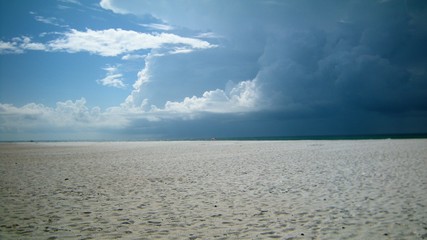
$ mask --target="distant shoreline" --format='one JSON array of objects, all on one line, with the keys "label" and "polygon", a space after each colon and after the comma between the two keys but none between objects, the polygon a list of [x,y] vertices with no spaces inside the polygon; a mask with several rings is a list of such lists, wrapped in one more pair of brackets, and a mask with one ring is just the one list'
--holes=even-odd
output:
[{"label": "distant shoreline", "polygon": [[94,139],[82,140],[35,140],[8,140],[0,141],[0,143],[18,143],[22,142],[26,143],[33,142],[133,142],[156,141],[285,141],[308,140],[370,140],[393,139],[427,139],[427,133],[417,133],[415,134],[384,134],[350,135],[320,135],[298,136],[265,136],[243,137],[226,137],[196,138],[164,138],[130,139],[112,139],[98,140]]},{"label": "distant shoreline", "polygon": [[427,133],[423,133],[421,134],[386,134],[364,135],[324,135],[302,136],[290,136],[256,137],[252,137],[230,138],[219,138],[216,140],[279,140],[277,141],[284,140],[359,140],[392,139],[420,139],[427,138]]}]

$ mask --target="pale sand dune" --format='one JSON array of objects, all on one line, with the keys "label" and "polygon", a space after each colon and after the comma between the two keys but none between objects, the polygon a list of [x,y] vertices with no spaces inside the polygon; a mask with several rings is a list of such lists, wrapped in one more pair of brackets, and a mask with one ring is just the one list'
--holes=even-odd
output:
[{"label": "pale sand dune", "polygon": [[113,239],[117,238],[132,239],[361,239],[427,239],[427,140],[364,140],[360,141],[287,141],[267,142],[261,141],[161,142],[83,143],[38,143],[0,144],[0,239]]}]

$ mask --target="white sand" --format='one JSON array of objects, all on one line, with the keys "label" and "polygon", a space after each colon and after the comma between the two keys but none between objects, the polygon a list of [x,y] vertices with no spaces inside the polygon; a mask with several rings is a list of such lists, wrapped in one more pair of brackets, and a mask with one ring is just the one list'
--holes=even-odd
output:
[{"label": "white sand", "polygon": [[36,143],[0,144],[0,239],[116,239],[265,239],[269,238],[286,239],[427,239],[427,140],[365,140],[361,141],[292,141],[262,142],[216,141],[208,142],[133,142],[111,143]]}]

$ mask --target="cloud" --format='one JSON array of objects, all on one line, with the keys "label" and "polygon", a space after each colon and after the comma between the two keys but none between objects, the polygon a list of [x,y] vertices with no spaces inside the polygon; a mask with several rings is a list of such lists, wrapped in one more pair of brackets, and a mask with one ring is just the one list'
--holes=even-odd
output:
[{"label": "cloud", "polygon": [[126,88],[126,86],[123,82],[123,75],[120,73],[118,73],[118,69],[117,66],[110,66],[103,69],[107,71],[106,77],[96,81],[100,84],[104,86],[106,86],[118,88]]},{"label": "cloud", "polygon": [[177,47],[172,50],[168,52],[170,53],[168,54],[184,54],[193,52],[194,50],[190,48],[181,47]]},{"label": "cloud", "polygon": [[[45,17],[37,15],[35,15],[34,18],[36,21],[51,25],[58,27],[64,28],[68,28],[69,26],[70,25],[64,24],[62,24],[63,21],[64,20],[53,17]],[[36,13],[31,13],[34,14]]]},{"label": "cloud", "polygon": [[45,45],[41,43],[36,43],[31,41],[31,38],[26,36],[21,36],[23,37],[16,37],[12,39],[12,42],[8,42],[0,41],[0,54],[21,54],[25,52],[25,50],[44,51],[48,50],[47,49]]},{"label": "cloud", "polygon": [[4,132],[25,131],[37,129],[41,130],[45,129],[49,129],[57,131],[59,129],[78,130],[83,131],[86,129],[121,128],[127,124],[127,121],[119,115],[108,112],[109,111],[102,112],[100,108],[96,107],[89,109],[86,105],[86,100],[82,97],[81,99],[74,101],[69,100],[57,103],[55,108],[48,107],[41,104],[31,103],[25,105],[21,107],[17,107],[10,104],[0,104],[0,129]]},{"label": "cloud", "polygon": [[421,83],[426,77],[425,73],[417,76],[410,73],[405,65],[387,56],[389,50],[384,49],[380,55],[377,46],[372,50],[354,40],[364,36],[364,32],[360,32],[354,39],[347,36],[331,36],[323,31],[297,31],[284,37],[279,36],[267,43],[263,54],[259,60],[261,67],[258,73],[258,78],[262,79],[261,88],[262,98],[268,100],[271,106],[282,112],[305,112],[314,116],[318,116],[323,112],[333,114],[344,114],[348,111],[376,112],[384,114],[394,114],[401,112],[423,111],[427,110],[427,101],[422,97],[427,89],[427,85]]},{"label": "cloud", "polygon": [[130,94],[121,105],[122,108],[128,109],[139,112],[144,110],[147,105],[147,99],[143,96],[142,91],[143,85],[147,85],[150,80],[150,67],[154,58],[153,54],[149,54],[145,59],[145,67],[137,73],[137,79],[133,85],[132,84],[133,89],[131,93]]},{"label": "cloud", "polygon": [[[403,115],[427,111],[425,96],[427,88],[426,52],[422,43],[426,41],[425,15],[421,9],[425,9],[425,4],[411,2],[391,1],[376,2],[368,1],[351,1],[347,2],[329,1],[323,4],[308,1],[270,2],[266,4],[262,1],[236,2],[231,6],[225,1],[191,1],[191,10],[185,10],[190,5],[173,3],[163,7],[161,0],[153,4],[129,1],[125,3],[112,0],[103,0],[100,5],[117,13],[150,14],[176,26],[182,25],[200,30],[213,29],[197,36],[201,38],[211,38],[213,31],[226,36],[228,52],[223,53],[223,64],[215,63],[222,71],[221,77],[226,78],[231,76],[224,74],[231,65],[227,66],[234,49],[257,55],[256,77],[257,101],[263,103],[256,110],[275,110],[282,116],[290,116],[335,117],[357,111],[360,119],[369,116],[372,112],[389,116],[396,114]],[[165,90],[173,100],[168,100],[163,109],[178,113],[191,113],[204,109],[216,112],[221,108],[226,112],[227,93],[219,88],[216,90],[206,90],[195,96],[178,98],[175,91]],[[206,66],[192,66],[194,60],[185,59],[185,65],[178,60],[168,61],[164,58],[161,63],[182,80],[178,83],[183,85],[197,82],[195,74],[197,67],[204,71],[212,71]],[[156,81],[174,85],[174,75],[159,72],[154,64],[152,71],[152,83],[145,86],[153,91]],[[143,95],[151,101],[156,97],[141,89],[139,97]],[[256,19],[249,28],[242,27],[241,21],[250,21]],[[178,67],[191,68],[192,74]],[[232,79],[238,83],[242,80]],[[188,91],[183,87],[182,92]]]},{"label": "cloud", "polygon": [[22,36],[24,37],[18,38],[14,38],[14,41],[18,43],[19,43],[19,47],[24,50],[29,50],[44,51],[47,49],[45,45],[41,43],[38,43],[32,42],[30,37]]},{"label": "cloud", "polygon": [[[209,113],[237,113],[251,111],[256,107],[256,102],[257,96],[255,80],[247,80],[239,83],[233,86],[230,90],[226,91],[218,89],[213,91],[207,91],[200,97],[185,98],[182,102],[167,102],[163,108],[159,108],[152,106],[149,108],[147,99],[143,99],[138,106],[128,106],[124,104],[118,107],[112,107],[104,111],[97,107],[90,109],[86,105],[86,101],[84,98],[74,101],[69,100],[57,103],[55,109],[41,104],[32,103],[19,107],[14,106],[10,104],[0,104],[0,131],[4,133],[18,132],[39,131],[51,131],[55,132],[66,131],[79,131],[94,130],[98,129],[104,131],[114,129],[124,129],[134,122],[143,120],[148,122],[172,119],[193,119],[201,117]],[[113,67],[109,67],[107,71],[116,69]]]},{"label": "cloud", "polygon": [[[100,7],[118,14],[133,14],[139,16],[146,14],[149,14],[165,22],[173,24],[175,26],[181,26],[198,30],[207,30],[212,27],[216,26],[215,22],[222,21],[221,18],[226,18],[223,20],[228,21],[230,17],[230,12],[241,11],[247,9],[246,5],[252,6],[254,1],[242,4],[239,2],[235,2],[231,4],[227,1],[222,0],[212,1],[177,1],[157,0],[156,2],[144,1],[134,1],[132,0],[124,2],[112,0],[100,0]],[[219,17],[216,20],[215,17]]]},{"label": "cloud", "polygon": [[82,5],[80,1],[76,0],[57,0],[60,2],[70,4],[78,5]]},{"label": "cloud", "polygon": [[117,7],[113,2],[106,0],[101,0],[100,5],[102,8],[106,9],[111,10],[116,13],[122,14],[126,14],[130,13],[130,12],[124,9]]},{"label": "cloud", "polygon": [[[169,119],[178,118],[196,118],[206,113],[239,113],[255,111],[261,109],[257,83],[257,79],[242,81],[236,84],[229,82],[225,87],[225,89],[207,90],[199,97],[195,96],[191,97],[185,97],[180,101],[165,100],[163,104],[151,104],[151,99],[147,93],[146,88],[152,84],[156,83],[157,69],[159,65],[158,61],[172,57],[172,55],[164,55],[160,56],[154,53],[150,53],[145,59],[145,67],[137,73],[137,79],[133,85],[133,89],[131,93],[121,105],[122,110],[126,112],[140,113],[142,118],[153,120]],[[163,85],[162,90],[173,88],[174,85]],[[155,74],[153,81],[153,73]],[[158,91],[162,91],[160,88]],[[168,97],[166,94],[164,97]]]},{"label": "cloud", "polygon": [[204,92],[201,97],[186,97],[182,102],[167,101],[163,109],[154,108],[152,112],[166,112],[170,114],[176,114],[174,113],[182,114],[184,113],[186,117],[192,117],[202,112],[215,113],[237,113],[255,111],[257,110],[258,96],[257,88],[255,80],[250,80],[246,81],[243,81],[237,84],[227,92],[223,90],[219,89]]},{"label": "cloud", "polygon": [[142,33],[130,30],[114,29],[110,29],[97,31],[88,29],[84,32],[73,29],[69,32],[64,34],[65,37],[49,42],[50,49],[57,51],[78,52],[85,51],[103,56],[115,56],[140,50],[161,48],[167,45],[185,45],[195,49],[213,48],[214,46],[205,41],[203,41],[196,39],[183,37],[173,34],[164,33],[156,34],[152,34]]},{"label": "cloud", "polygon": [[102,84],[102,85],[111,87],[120,88],[124,88],[127,86],[123,83],[122,74],[110,74],[112,75],[108,75],[104,78],[100,80],[98,80],[98,83]]},{"label": "cloud", "polygon": [[149,23],[151,24],[140,24],[140,26],[141,26],[152,29],[156,30],[169,31],[173,30],[174,28],[172,26],[165,24],[153,23]]},{"label": "cloud", "polygon": [[131,54],[127,54],[125,55],[120,59],[125,60],[131,60],[144,59],[147,55]]},{"label": "cloud", "polygon": [[61,37],[46,43],[33,43],[29,37],[14,38],[12,42],[0,42],[0,49],[2,54],[13,53],[22,53],[27,50],[62,51],[73,53],[78,52],[87,52],[103,56],[116,56],[124,54],[129,54],[141,50],[168,48],[175,45],[184,46],[188,49],[206,49],[216,47],[208,42],[193,38],[182,37],[174,34],[166,33],[156,33],[150,34],[127,30],[118,29],[96,30],[87,29],[86,31],[79,31],[72,28],[69,32],[63,33]]},{"label": "cloud", "polygon": [[5,42],[0,40],[0,54],[14,54],[23,53],[23,50],[15,43],[17,42]]},{"label": "cloud", "polygon": [[208,38],[206,39],[215,38],[224,38],[224,37],[213,32],[203,32],[205,33],[201,33],[196,36],[196,38]]}]

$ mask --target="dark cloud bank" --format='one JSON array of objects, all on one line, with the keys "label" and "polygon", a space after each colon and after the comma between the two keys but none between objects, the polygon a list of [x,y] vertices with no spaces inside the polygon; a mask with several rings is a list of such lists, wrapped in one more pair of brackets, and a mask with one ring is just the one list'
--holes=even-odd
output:
[{"label": "dark cloud bank", "polygon": [[[291,1],[277,7],[272,6],[256,9],[250,9],[258,6],[254,0],[244,8],[245,12],[227,10],[236,15],[236,20],[231,20],[227,23],[216,23],[217,28],[231,34],[236,25],[241,24],[244,29],[234,32],[234,41],[242,44],[234,46],[234,51],[251,48],[252,53],[258,52],[257,63],[258,69],[256,77],[261,90],[262,98],[267,110],[243,114],[209,114],[201,119],[157,122],[134,122],[134,126],[125,131],[128,136],[137,136],[139,132],[151,133],[157,136],[174,138],[209,137],[304,135],[376,134],[393,133],[427,133],[427,127],[427,32],[427,2],[423,1],[325,1],[321,4],[310,1]],[[253,10],[253,19],[242,15],[248,15]],[[242,19],[248,19],[248,22],[236,23]],[[144,125],[144,131],[138,128]],[[223,63],[227,63],[226,55]]]}]

